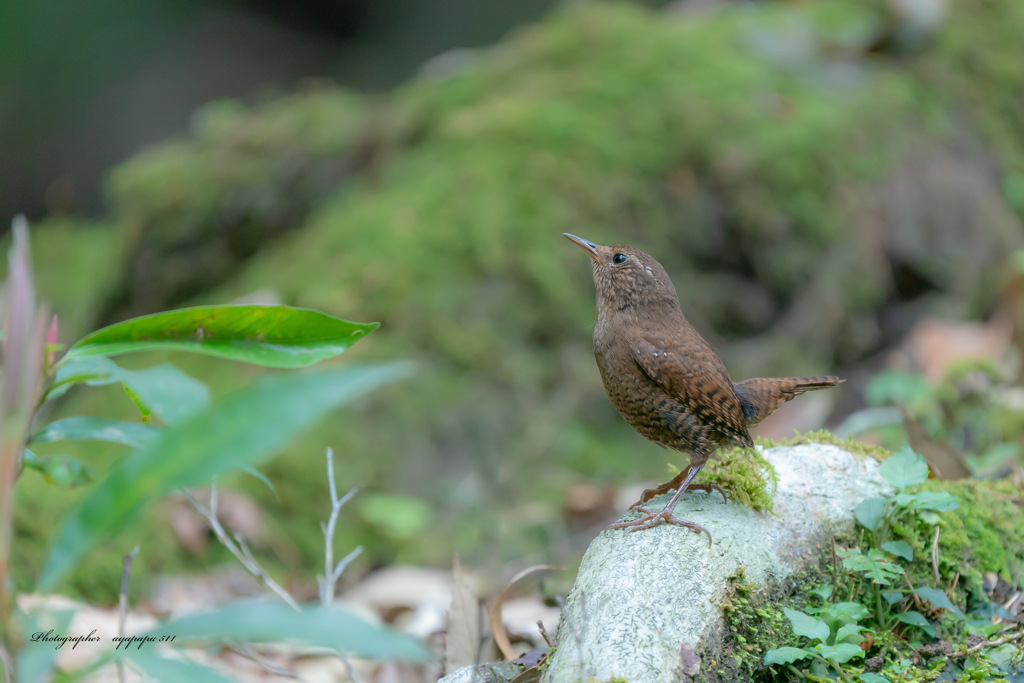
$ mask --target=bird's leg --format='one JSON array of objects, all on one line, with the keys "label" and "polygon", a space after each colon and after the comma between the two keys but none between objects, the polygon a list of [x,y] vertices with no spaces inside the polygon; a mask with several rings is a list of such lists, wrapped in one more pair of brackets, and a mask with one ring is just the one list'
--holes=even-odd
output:
[{"label": "bird's leg", "polygon": [[633,532],[663,524],[670,524],[688,528],[697,533],[707,533],[710,548],[712,540],[710,532],[698,524],[677,518],[672,514],[682,494],[690,487],[690,483],[703,467],[704,463],[697,465],[690,464],[684,472],[685,476],[667,505],[661,512],[651,512],[640,506],[638,510],[648,513],[635,520],[617,523],[610,525],[609,529],[621,529]]},{"label": "bird's leg", "polygon": [[[688,464],[675,478],[652,489],[645,489],[642,494],[640,500],[630,506],[630,509],[644,511],[644,505],[652,498],[672,490],[678,490],[683,482],[689,474],[691,468]],[[713,491],[719,492],[722,496],[724,500],[728,501],[728,496],[722,488],[716,484],[705,483],[699,484],[691,484],[682,487],[686,490],[702,490],[709,494]]]}]

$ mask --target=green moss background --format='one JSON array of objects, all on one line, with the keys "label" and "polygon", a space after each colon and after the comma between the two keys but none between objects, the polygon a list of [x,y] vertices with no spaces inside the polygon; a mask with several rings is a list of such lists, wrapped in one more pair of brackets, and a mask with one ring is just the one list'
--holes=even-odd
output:
[{"label": "green moss background", "polygon": [[[380,320],[383,327],[344,358],[411,358],[419,362],[417,378],[386,388],[331,419],[264,468],[277,493],[248,477],[229,482],[256,497],[272,522],[268,563],[309,581],[320,550],[319,520],[327,514],[322,449],[332,445],[341,461],[339,479],[393,504],[355,504],[346,513],[337,546],[367,545],[366,562],[448,563],[455,549],[470,563],[549,561],[579,548],[560,518],[564,491],[570,483],[656,480],[677,457],[641,440],[615,416],[601,388],[590,350],[594,295],[586,258],[559,235],[566,230],[603,243],[631,243],[655,255],[673,275],[688,317],[721,351],[734,376],[825,373],[879,353],[902,332],[890,322],[900,302],[967,315],[986,315],[995,303],[1005,256],[1024,244],[1020,121],[1024,82],[1015,41],[1024,31],[1024,14],[1014,0],[961,0],[934,44],[917,55],[893,56],[874,48],[891,31],[883,3],[807,2],[730,6],[705,14],[661,14],[626,3],[575,3],[448,72],[424,75],[386,96],[371,99],[324,83],[254,105],[218,102],[199,113],[193,134],[140,153],[110,173],[110,218],[94,228],[96,251],[74,252],[73,269],[40,267],[40,288],[61,314],[64,342],[117,317],[191,303],[225,302],[253,294],[358,320]],[[971,163],[951,169],[985,177],[969,215],[929,222],[930,202],[898,204],[905,170],[965,158]],[[44,538],[73,496],[53,492],[26,477],[18,508],[24,578],[38,570]],[[210,558],[183,561],[158,511],[135,531],[148,542],[135,566],[146,575]],[[87,559],[70,589],[113,598],[126,538]],[[253,368],[177,356],[174,360],[221,392],[254,378]],[[111,414],[128,401],[79,391],[60,407],[64,414]],[[64,227],[49,224],[34,235],[38,264],[50,259]],[[100,469],[113,454],[93,445],[83,451]]]}]

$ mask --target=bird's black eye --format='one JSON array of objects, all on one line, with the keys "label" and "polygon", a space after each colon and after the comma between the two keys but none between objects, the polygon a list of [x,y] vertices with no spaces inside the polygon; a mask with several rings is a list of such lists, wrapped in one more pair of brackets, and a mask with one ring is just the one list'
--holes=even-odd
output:
[{"label": "bird's black eye", "polygon": [[628,257],[622,253],[616,253],[613,257],[613,264],[621,264],[627,261]]}]

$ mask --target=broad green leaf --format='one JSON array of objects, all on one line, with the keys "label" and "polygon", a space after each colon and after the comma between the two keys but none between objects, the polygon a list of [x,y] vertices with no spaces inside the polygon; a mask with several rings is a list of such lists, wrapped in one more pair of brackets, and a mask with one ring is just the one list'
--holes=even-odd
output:
[{"label": "broad green leaf", "polygon": [[913,591],[918,595],[937,607],[949,610],[961,618],[965,618],[965,615],[951,602],[946,593],[940,590],[926,586],[920,586]]},{"label": "broad green leaf", "polygon": [[58,369],[54,386],[65,388],[78,381],[90,386],[100,386],[118,383],[122,384],[131,399],[137,403],[145,416],[148,410],[156,413],[170,425],[185,418],[207,405],[210,397],[206,385],[168,363],[137,371],[121,368],[107,358],[97,357],[79,359]]},{"label": "broad green leaf", "polygon": [[788,608],[783,608],[784,613],[790,622],[795,634],[806,637],[812,640],[818,640],[823,642],[830,636],[830,630],[826,624],[822,621],[798,611]]},{"label": "broad green leaf", "polygon": [[859,680],[863,683],[890,683],[889,679],[881,675],[868,672],[859,674]]},{"label": "broad green leaf", "polygon": [[431,652],[416,639],[381,626],[375,626],[347,611],[334,606],[308,606],[298,612],[281,602],[265,600],[235,602],[214,612],[193,614],[163,624],[144,635],[158,637],[165,634],[175,635],[175,644],[192,643],[216,644],[230,642],[294,642],[333,649],[340,654],[368,658],[426,662],[433,659]]},{"label": "broad green leaf", "polygon": [[917,611],[910,611],[897,614],[897,618],[900,622],[911,625],[925,627],[930,625],[926,618]]},{"label": "broad green leaf", "polygon": [[811,591],[811,594],[820,597],[823,601],[827,601],[831,595],[834,589],[833,585],[829,584],[825,584],[820,586],[819,586]]},{"label": "broad green leaf", "polygon": [[765,655],[764,660],[764,665],[781,664],[789,664],[801,660],[813,657],[813,652],[804,649],[792,647],[782,647],[769,650]]},{"label": "broad green leaf", "polygon": [[864,640],[862,636],[860,636],[860,631],[868,629],[866,627],[855,623],[852,623],[841,626],[837,631],[834,641],[836,644],[844,642],[849,638],[856,636],[856,640],[850,641],[854,644],[858,644]]},{"label": "broad green leaf", "polygon": [[857,645],[849,643],[840,643],[832,646],[820,645],[815,648],[820,655],[841,664],[849,662],[853,658],[863,656],[863,650]]},{"label": "broad green leaf", "polygon": [[[987,648],[986,657],[994,666],[1004,671],[1009,670],[1015,658],[1019,661],[1020,651],[1015,644],[1007,643],[997,647]],[[1018,666],[1017,670],[1019,674],[1020,669]]]},{"label": "broad green leaf", "polygon": [[869,611],[867,607],[858,602],[841,602],[830,606],[826,610],[827,618],[835,620],[841,617],[845,617],[857,621],[868,615]]},{"label": "broad green leaf", "polygon": [[922,629],[923,632],[932,637],[936,637],[936,630],[927,620],[927,619],[914,610],[909,612],[898,614],[897,619],[903,623],[916,626]]},{"label": "broad green leaf", "polygon": [[889,606],[896,603],[903,599],[903,593],[896,591],[885,591],[881,593],[882,598]]},{"label": "broad green leaf", "polygon": [[870,531],[874,531],[877,527],[880,520],[884,517],[885,511],[885,499],[878,497],[875,497],[864,500],[855,507],[854,512],[856,518],[859,523]]},{"label": "broad green leaf", "polygon": [[896,488],[901,490],[907,487],[925,482],[929,475],[929,468],[923,457],[915,452],[909,447],[905,447],[881,463],[880,472],[884,479]]},{"label": "broad green leaf", "polygon": [[895,541],[889,541],[881,545],[882,549],[906,560],[909,562],[913,560],[913,549],[907,542],[900,540]]},{"label": "broad green leaf", "polygon": [[940,512],[953,510],[959,508],[959,499],[945,491],[932,492],[927,490],[912,494],[902,493],[896,496],[897,505],[919,510],[928,510]]},{"label": "broad green leaf", "polygon": [[106,478],[91,490],[80,506],[64,519],[54,537],[40,585],[46,591],[95,543],[119,533],[147,506],[173,490],[206,484],[214,476],[229,469],[262,461],[343,402],[383,384],[409,375],[409,367],[404,362],[378,365],[352,366],[315,373],[294,373],[266,376],[251,386],[225,397],[208,409],[158,433],[149,443],[129,457],[119,460],[109,471]]},{"label": "broad green leaf", "polygon": [[85,417],[69,417],[51,423],[31,436],[30,442],[53,442],[69,440],[102,440],[134,447],[138,447],[148,442],[156,433],[155,429],[144,424],[125,422],[105,418]]},{"label": "broad green leaf", "polygon": [[65,360],[89,356],[108,356],[150,350],[174,350],[201,353],[271,367],[301,367],[339,355],[358,340],[378,327],[379,323],[360,323],[343,320],[314,310],[283,306],[240,305],[236,306],[202,306],[176,310],[135,318],[106,327],[83,338],[68,350]]}]

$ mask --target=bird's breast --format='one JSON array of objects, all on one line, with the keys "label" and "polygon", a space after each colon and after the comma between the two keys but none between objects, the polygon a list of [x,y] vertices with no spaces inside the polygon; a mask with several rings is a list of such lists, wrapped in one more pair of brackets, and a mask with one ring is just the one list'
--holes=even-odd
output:
[{"label": "bird's breast", "polygon": [[681,401],[668,393],[647,375],[634,360],[632,350],[624,339],[599,339],[595,336],[595,357],[605,389],[618,413],[639,433],[650,440],[673,449],[692,452],[697,448],[702,447],[706,440],[705,430]]}]

